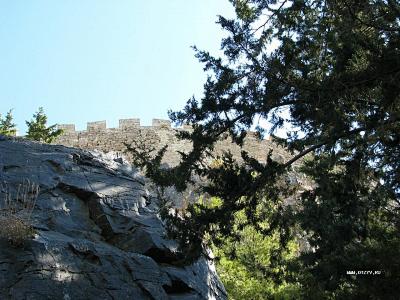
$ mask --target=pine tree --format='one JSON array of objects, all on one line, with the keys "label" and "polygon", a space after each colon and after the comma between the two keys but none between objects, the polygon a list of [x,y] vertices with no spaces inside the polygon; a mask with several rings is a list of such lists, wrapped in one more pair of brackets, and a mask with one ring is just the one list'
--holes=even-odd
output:
[{"label": "pine tree", "polygon": [[[139,155],[137,161],[155,182],[165,186],[172,185],[182,191],[195,175],[208,178],[209,184],[202,189],[210,195],[219,197],[224,202],[219,207],[209,208],[198,204],[188,207],[187,217],[179,218],[166,217],[178,233],[183,248],[192,249],[194,244],[199,248],[206,234],[217,240],[218,235],[232,236],[234,215],[239,211],[245,210],[248,222],[265,236],[278,231],[282,252],[294,235],[303,235],[311,249],[301,253],[296,264],[292,265],[297,275],[291,279],[302,285],[303,297],[307,299],[343,298],[374,299],[394,299],[399,295],[400,278],[399,273],[400,259],[397,254],[400,244],[400,3],[392,0],[385,1],[303,0],[298,1],[232,0],[237,16],[231,20],[220,16],[218,22],[228,34],[222,41],[223,57],[213,57],[209,52],[196,50],[198,59],[204,64],[209,76],[204,86],[204,96],[200,99],[191,98],[181,112],[170,112],[170,118],[178,125],[184,123],[193,124],[193,131],[178,135],[193,142],[192,152],[182,155],[182,164],[169,169],[159,167],[164,148],[154,160],[146,154]],[[274,140],[294,155],[284,163],[273,161],[270,151],[265,148],[266,164],[259,163],[243,152],[244,164],[239,164],[228,154],[221,158],[222,164],[217,168],[207,166],[203,159],[221,136],[228,133],[234,142],[242,144],[246,131],[261,118],[273,124],[267,132],[259,126],[259,135],[269,133]],[[302,193],[297,205],[289,206],[282,200],[291,188],[281,184],[282,178],[299,160],[304,160],[302,171],[314,181],[315,187]],[[380,275],[348,275],[350,270],[371,270]],[[276,138],[274,134],[278,128],[289,128],[287,139]],[[278,251],[272,260],[278,265],[283,262]],[[270,225],[256,228],[260,222],[265,222]]]},{"label": "pine tree", "polygon": [[42,107],[40,107],[38,111],[33,116],[33,120],[26,122],[28,129],[26,137],[29,139],[46,143],[50,143],[60,135],[62,134],[62,130],[57,128],[57,124],[52,125],[47,128],[47,118]]},{"label": "pine tree", "polygon": [[0,114],[0,134],[5,135],[11,136],[15,136],[16,134],[16,126],[13,122],[12,110],[9,110],[6,115],[4,119],[3,119]]}]

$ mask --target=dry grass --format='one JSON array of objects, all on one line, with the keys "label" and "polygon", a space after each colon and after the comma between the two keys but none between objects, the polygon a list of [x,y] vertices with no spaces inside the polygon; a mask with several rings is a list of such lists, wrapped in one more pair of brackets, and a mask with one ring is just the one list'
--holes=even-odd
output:
[{"label": "dry grass", "polygon": [[23,183],[19,184],[15,190],[6,182],[0,183],[0,188],[3,196],[0,200],[0,237],[7,240],[14,246],[19,246],[23,245],[25,241],[31,238],[35,232],[31,224],[31,216],[34,209],[39,192],[39,185],[28,180],[24,180]]}]

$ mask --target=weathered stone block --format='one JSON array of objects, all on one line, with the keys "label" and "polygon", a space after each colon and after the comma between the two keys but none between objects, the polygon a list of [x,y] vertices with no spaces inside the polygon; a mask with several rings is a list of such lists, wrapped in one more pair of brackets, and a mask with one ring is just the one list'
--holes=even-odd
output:
[{"label": "weathered stone block", "polygon": [[73,124],[59,124],[58,126],[57,124],[57,129],[61,129],[65,132],[63,133],[75,133],[75,125]]},{"label": "weathered stone block", "polygon": [[152,122],[152,126],[156,127],[171,128],[171,122],[169,120],[157,119],[153,119]]},{"label": "weathered stone block", "polygon": [[91,132],[96,131],[105,131],[106,129],[106,121],[98,121],[96,122],[88,122],[87,125],[87,131]]},{"label": "weathered stone block", "polygon": [[134,118],[130,119],[120,119],[119,122],[119,128],[123,130],[126,129],[135,128],[140,127],[140,119],[138,118]]}]

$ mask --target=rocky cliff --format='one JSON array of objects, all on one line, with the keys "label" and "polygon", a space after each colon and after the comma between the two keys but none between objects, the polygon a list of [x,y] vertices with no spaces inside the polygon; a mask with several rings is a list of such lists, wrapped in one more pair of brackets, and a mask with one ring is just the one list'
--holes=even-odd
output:
[{"label": "rocky cliff", "polygon": [[[167,238],[162,222],[157,215],[157,199],[146,190],[145,182],[135,169],[121,159],[100,153],[53,145],[48,145],[0,136],[0,222],[0,299],[201,299],[226,299],[226,292],[216,274],[212,261],[202,257],[190,265],[183,266],[178,264],[177,243]],[[19,220],[26,230],[18,231]]]}]

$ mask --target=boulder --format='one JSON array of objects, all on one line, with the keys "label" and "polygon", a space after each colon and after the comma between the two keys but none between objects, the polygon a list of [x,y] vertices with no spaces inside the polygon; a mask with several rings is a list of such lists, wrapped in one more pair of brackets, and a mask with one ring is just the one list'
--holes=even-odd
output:
[{"label": "boulder", "polygon": [[[19,138],[2,138],[0,140],[0,206],[3,220],[18,216],[19,210],[24,210],[24,203],[30,199],[33,209],[28,215],[19,216],[33,228],[34,233],[17,246],[4,236],[0,236],[0,299],[119,299],[227,299],[226,292],[216,273],[213,262],[208,258],[202,257],[188,265],[177,264],[181,259],[176,241],[168,239],[163,223],[157,214],[157,201],[146,188],[145,180],[136,169],[120,158],[98,152],[81,150],[62,146],[50,145],[27,141]],[[23,188],[27,186],[40,187],[38,195],[33,195],[31,190]],[[10,200],[14,203],[11,213]]]}]

